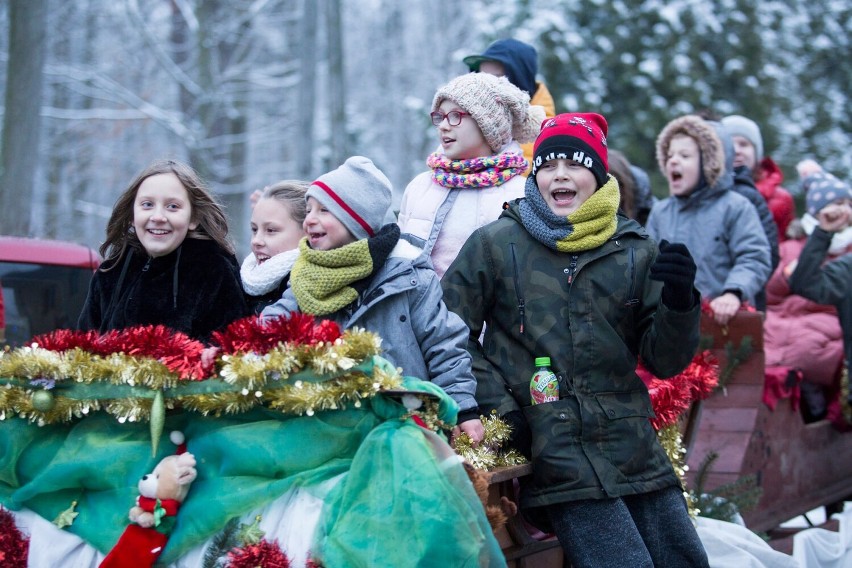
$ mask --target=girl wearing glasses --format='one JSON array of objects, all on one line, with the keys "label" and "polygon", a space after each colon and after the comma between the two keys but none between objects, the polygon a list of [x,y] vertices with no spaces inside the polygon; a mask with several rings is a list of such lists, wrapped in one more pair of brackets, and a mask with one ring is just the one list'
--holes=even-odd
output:
[{"label": "girl wearing glasses", "polygon": [[431,119],[437,130],[440,146],[427,160],[430,170],[420,174],[409,183],[403,195],[398,222],[407,239],[423,247],[431,257],[436,272],[441,278],[464,243],[475,229],[498,218],[505,203],[523,196],[525,179],[523,175],[528,166],[519,143],[529,142],[535,139],[545,115],[543,107],[529,105],[529,96],[504,78],[482,73],[470,73],[458,77],[438,89],[433,100]]}]

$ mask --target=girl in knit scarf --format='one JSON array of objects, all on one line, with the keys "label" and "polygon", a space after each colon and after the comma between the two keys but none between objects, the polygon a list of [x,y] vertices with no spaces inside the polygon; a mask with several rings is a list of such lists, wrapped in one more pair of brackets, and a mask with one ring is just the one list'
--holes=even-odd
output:
[{"label": "girl in knit scarf", "polygon": [[299,241],[305,236],[302,226],[305,216],[305,193],[310,185],[305,181],[280,181],[265,188],[253,208],[251,219],[252,238],[251,242],[252,252],[243,261],[240,274],[246,299],[254,314],[260,314],[263,308],[280,299],[287,286],[291,270],[299,253]]},{"label": "girl in knit scarf", "polygon": [[529,96],[504,78],[482,73],[471,73],[458,77],[437,90],[432,105],[431,121],[436,126],[440,148],[426,159],[430,170],[419,175],[407,186],[402,199],[399,220],[401,231],[413,237],[412,241],[422,245],[430,253],[437,275],[442,276],[470,234],[477,228],[497,218],[502,210],[503,204],[524,194],[524,174],[528,166],[518,142],[529,142],[535,139],[545,112],[543,108],[529,105]]},{"label": "girl in knit scarf", "polygon": [[441,287],[428,258],[421,249],[400,238],[400,228],[394,223],[384,224],[391,201],[391,182],[367,157],[353,156],[338,168],[321,176],[311,184],[305,195],[306,211],[303,227],[306,237],[299,242],[300,253],[293,268],[289,286],[280,300],[264,309],[261,315],[264,319],[289,315],[296,311],[336,322],[343,330],[359,326],[382,338],[382,356],[407,375],[429,381],[444,389],[458,405],[458,417],[454,435],[464,432],[477,444],[482,439],[484,432],[474,394],[476,387],[468,354],[464,347],[468,331],[457,315],[448,312],[443,302]]}]

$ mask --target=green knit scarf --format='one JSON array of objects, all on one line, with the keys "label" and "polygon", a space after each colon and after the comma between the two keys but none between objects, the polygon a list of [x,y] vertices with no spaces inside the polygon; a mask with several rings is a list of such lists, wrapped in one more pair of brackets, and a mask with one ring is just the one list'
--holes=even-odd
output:
[{"label": "green knit scarf", "polygon": [[599,247],[614,235],[617,224],[616,214],[620,200],[619,185],[613,176],[609,174],[607,182],[587,199],[577,210],[565,217],[559,217],[552,212],[542,197],[533,177],[528,177],[525,188],[525,198],[520,203],[520,213],[522,224],[532,236],[550,248],[562,252],[577,252],[589,250]]},{"label": "green knit scarf", "polygon": [[320,316],[334,313],[354,302],[369,283],[369,277],[376,273],[386,261],[389,254],[399,240],[400,232],[398,225],[388,224],[382,228],[375,237],[360,240],[338,248],[326,251],[315,250],[309,247],[305,237],[299,243],[300,254],[291,271],[291,285],[300,310],[304,313]]}]

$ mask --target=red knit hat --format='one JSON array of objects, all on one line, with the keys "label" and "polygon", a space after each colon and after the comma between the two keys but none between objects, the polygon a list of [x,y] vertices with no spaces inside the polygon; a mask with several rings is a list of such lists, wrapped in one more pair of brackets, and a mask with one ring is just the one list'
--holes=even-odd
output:
[{"label": "red knit hat", "polygon": [[547,119],[542,123],[541,130],[534,144],[533,162],[531,174],[534,176],[541,165],[553,159],[570,159],[582,164],[593,172],[599,188],[606,183],[608,168],[607,143],[606,138],[608,126],[604,117],[595,113],[565,113]]}]

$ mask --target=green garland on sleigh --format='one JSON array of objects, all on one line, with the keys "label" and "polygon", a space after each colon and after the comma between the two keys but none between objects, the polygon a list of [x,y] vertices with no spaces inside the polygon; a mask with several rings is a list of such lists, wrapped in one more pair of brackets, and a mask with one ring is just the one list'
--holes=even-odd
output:
[{"label": "green garland on sleigh", "polygon": [[69,423],[101,409],[122,423],[150,421],[154,448],[161,432],[165,411],[174,408],[216,416],[245,413],[258,405],[287,414],[311,416],[317,411],[361,406],[361,400],[402,385],[400,370],[374,365],[373,358],[380,354],[381,338],[360,328],[343,332],[331,321],[315,321],[312,316],[299,315],[262,324],[257,318],[245,318],[214,334],[215,362],[205,367],[201,357],[207,345],[161,326],[141,326],[104,333],[59,330],[33,339],[30,345],[0,353],[0,421],[15,416],[40,425]]}]

